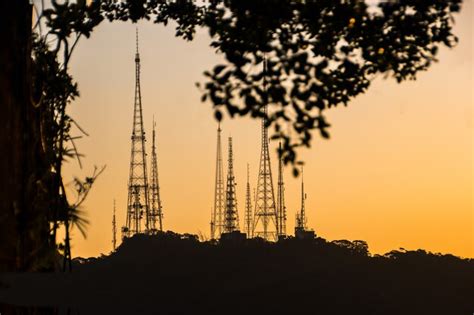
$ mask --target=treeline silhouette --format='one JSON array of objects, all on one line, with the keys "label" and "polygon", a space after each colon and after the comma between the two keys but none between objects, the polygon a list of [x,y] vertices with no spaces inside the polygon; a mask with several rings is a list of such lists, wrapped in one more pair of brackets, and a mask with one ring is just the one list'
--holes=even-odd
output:
[{"label": "treeline silhouette", "polygon": [[[212,241],[200,242],[195,235],[168,232],[157,235],[138,235],[126,240],[112,255],[89,259],[79,258],[74,259],[74,273],[65,276],[49,277],[48,282],[56,298],[46,298],[50,303],[64,306],[69,305],[74,309],[82,310],[81,314],[195,314],[255,314],[259,313],[296,314],[302,313],[327,314],[471,314],[474,309],[474,261],[449,255],[435,254],[420,250],[413,251],[395,250],[383,255],[370,255],[366,242],[341,240],[329,242],[322,238],[307,240],[288,238],[272,244],[259,238],[236,242],[230,241],[220,243]],[[71,290],[72,298],[66,291]]]},{"label": "treeline silhouette", "polygon": [[[195,235],[168,232],[157,235],[137,235],[124,241],[115,253],[97,258],[74,258],[73,274],[44,274],[42,280],[30,281],[17,279],[17,295],[21,293],[30,306],[41,300],[41,305],[55,305],[60,308],[68,307],[80,314],[303,314],[471,314],[474,309],[474,260],[447,255],[429,253],[423,250],[409,251],[395,250],[383,255],[370,255],[366,242],[341,240],[329,242],[322,238],[307,240],[288,238],[272,244],[259,238],[236,242],[230,241],[220,243],[213,241],[200,242]],[[19,299],[12,298],[9,303],[15,303]],[[25,298],[34,294],[34,299]]]}]

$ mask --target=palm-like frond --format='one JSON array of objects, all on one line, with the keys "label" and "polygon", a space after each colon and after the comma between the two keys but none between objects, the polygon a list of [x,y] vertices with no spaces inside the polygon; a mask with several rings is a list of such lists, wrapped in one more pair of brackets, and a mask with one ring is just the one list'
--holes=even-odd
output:
[{"label": "palm-like frond", "polygon": [[83,237],[85,238],[87,237],[86,232],[88,224],[89,226],[90,221],[87,219],[86,212],[79,207],[71,207],[69,210],[69,219],[71,226],[71,228],[77,227]]}]

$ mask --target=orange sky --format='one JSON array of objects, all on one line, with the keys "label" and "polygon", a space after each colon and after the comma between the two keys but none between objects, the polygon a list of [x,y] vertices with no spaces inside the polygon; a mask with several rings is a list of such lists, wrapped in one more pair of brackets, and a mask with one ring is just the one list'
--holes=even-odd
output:
[{"label": "orange sky", "polygon": [[[307,201],[308,224],[321,236],[329,240],[342,239],[366,239],[372,253],[382,253],[401,247],[408,249],[422,248],[434,252],[451,253],[465,257],[474,257],[473,242],[473,71],[473,1],[467,0],[455,28],[461,43],[453,50],[442,48],[438,62],[428,72],[420,74],[417,81],[398,84],[392,80],[376,79],[367,94],[360,96],[346,108],[342,106],[325,112],[332,126],[330,141],[317,137],[312,149],[299,152],[305,161],[305,187],[308,197]],[[165,229],[182,232],[209,234],[210,209],[213,203],[216,127],[210,104],[200,103],[200,94],[194,82],[204,82],[202,73],[222,60],[209,46],[209,36],[202,29],[191,43],[175,38],[173,29],[143,22],[139,24],[142,70],[143,109],[147,133],[151,135],[152,115],[156,120],[159,170]],[[71,72],[79,84],[81,97],[70,106],[70,113],[91,136],[79,141],[80,151],[86,155],[82,171],[74,160],[66,164],[66,183],[73,175],[84,176],[91,173],[94,165],[107,165],[106,171],[98,180],[84,206],[90,221],[87,239],[83,239],[76,229],[73,233],[73,256],[94,256],[111,251],[111,225],[113,198],[117,203],[117,221],[120,228],[125,220],[134,88],[134,45],[135,27],[129,23],[104,23],[88,39],[81,42],[73,56]],[[252,191],[256,184],[260,147],[259,122],[247,119],[225,120],[223,126],[223,147],[227,149],[227,136],[233,136],[239,212],[242,220],[245,197],[246,163],[250,163]],[[300,205],[299,179],[292,178],[290,169],[285,169],[286,203],[288,211],[288,232],[293,233],[295,214]],[[272,164],[276,183],[276,152],[272,150]]]}]

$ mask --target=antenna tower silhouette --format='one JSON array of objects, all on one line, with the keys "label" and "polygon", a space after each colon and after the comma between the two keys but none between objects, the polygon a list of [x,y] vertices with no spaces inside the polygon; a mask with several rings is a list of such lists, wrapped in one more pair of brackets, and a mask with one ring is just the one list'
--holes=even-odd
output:
[{"label": "antenna tower silhouette", "polygon": [[253,219],[252,210],[251,197],[251,193],[249,179],[249,164],[247,164],[247,181],[246,192],[245,217],[244,228],[248,238],[254,237],[253,236]]},{"label": "antenna tower silhouette", "polygon": [[286,236],[286,218],[287,220],[284,193],[285,190],[283,176],[283,163],[281,155],[282,149],[280,141],[279,146],[279,157],[278,180],[277,203],[277,213],[278,219],[277,221],[278,225],[277,229],[279,238]]},{"label": "antenna tower silhouette", "polygon": [[[141,99],[140,78],[140,58],[138,48],[138,28],[136,31],[136,52],[135,59],[136,73],[135,96],[133,118],[133,124],[131,140],[131,155],[129,175],[126,226],[122,229],[123,237],[129,237],[138,233],[148,233],[150,229],[150,214],[146,160],[145,141],[146,143],[143,121],[143,115]],[[144,230],[142,225],[144,222]]]},{"label": "antenna tower silhouette", "polygon": [[150,206],[150,229],[152,233],[156,233],[156,231],[163,231],[163,227],[162,220],[163,217],[162,204],[160,196],[160,190],[158,174],[158,166],[157,159],[155,137],[156,139],[156,133],[155,128],[156,124],[153,118],[152,150],[151,165],[151,176],[150,191],[151,195]]},{"label": "antenna tower silhouette", "polygon": [[302,167],[301,174],[301,207],[300,212],[296,214],[296,225],[295,230],[300,230],[305,231],[307,228],[307,220],[305,212],[305,203],[306,195],[304,192],[304,182],[303,173],[303,169]]},{"label": "antenna tower silhouette", "polygon": [[233,158],[232,139],[233,138],[229,137],[228,160],[228,171],[227,175],[226,196],[225,200],[224,231],[226,233],[230,233],[239,230],[239,220],[237,206],[236,189],[236,185],[234,173],[233,168]]},{"label": "antenna tower silhouette", "polygon": [[212,210],[211,223],[211,239],[218,239],[223,231],[224,212],[225,202],[225,195],[224,178],[222,158],[221,139],[221,128],[219,122],[217,132],[217,138],[216,161],[215,186],[214,202],[214,206]]},{"label": "antenna tower silhouette", "polygon": [[[253,236],[261,237],[267,240],[277,241],[279,235],[278,228],[278,219],[276,211],[273,183],[270,160],[268,132],[266,124],[266,118],[262,119],[261,134],[261,152],[255,205],[254,218],[254,231]],[[264,75],[263,79],[264,89],[266,92],[266,79],[267,65],[266,58],[264,58]],[[265,105],[263,109],[266,117],[267,111],[267,105]]]},{"label": "antenna tower silhouette", "polygon": [[116,212],[116,203],[114,198],[113,203],[113,210],[112,227],[112,234],[113,232],[112,241],[113,249],[115,252],[116,248]]}]

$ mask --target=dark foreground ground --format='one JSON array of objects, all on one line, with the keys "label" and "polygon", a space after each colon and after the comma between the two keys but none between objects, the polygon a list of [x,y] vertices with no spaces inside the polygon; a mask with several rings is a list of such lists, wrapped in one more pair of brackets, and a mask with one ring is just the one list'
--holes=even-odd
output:
[{"label": "dark foreground ground", "polygon": [[369,256],[365,242],[338,241],[330,243],[320,238],[313,240],[286,239],[275,244],[254,240],[237,243],[215,244],[208,242],[198,242],[195,238],[167,232],[156,236],[137,236],[126,240],[117,251],[109,256],[92,259],[76,259],[73,272],[69,274],[4,274],[0,277],[0,315],[13,314],[263,314],[418,314],[472,315],[474,311],[474,260],[417,251],[393,251],[382,256]]}]

